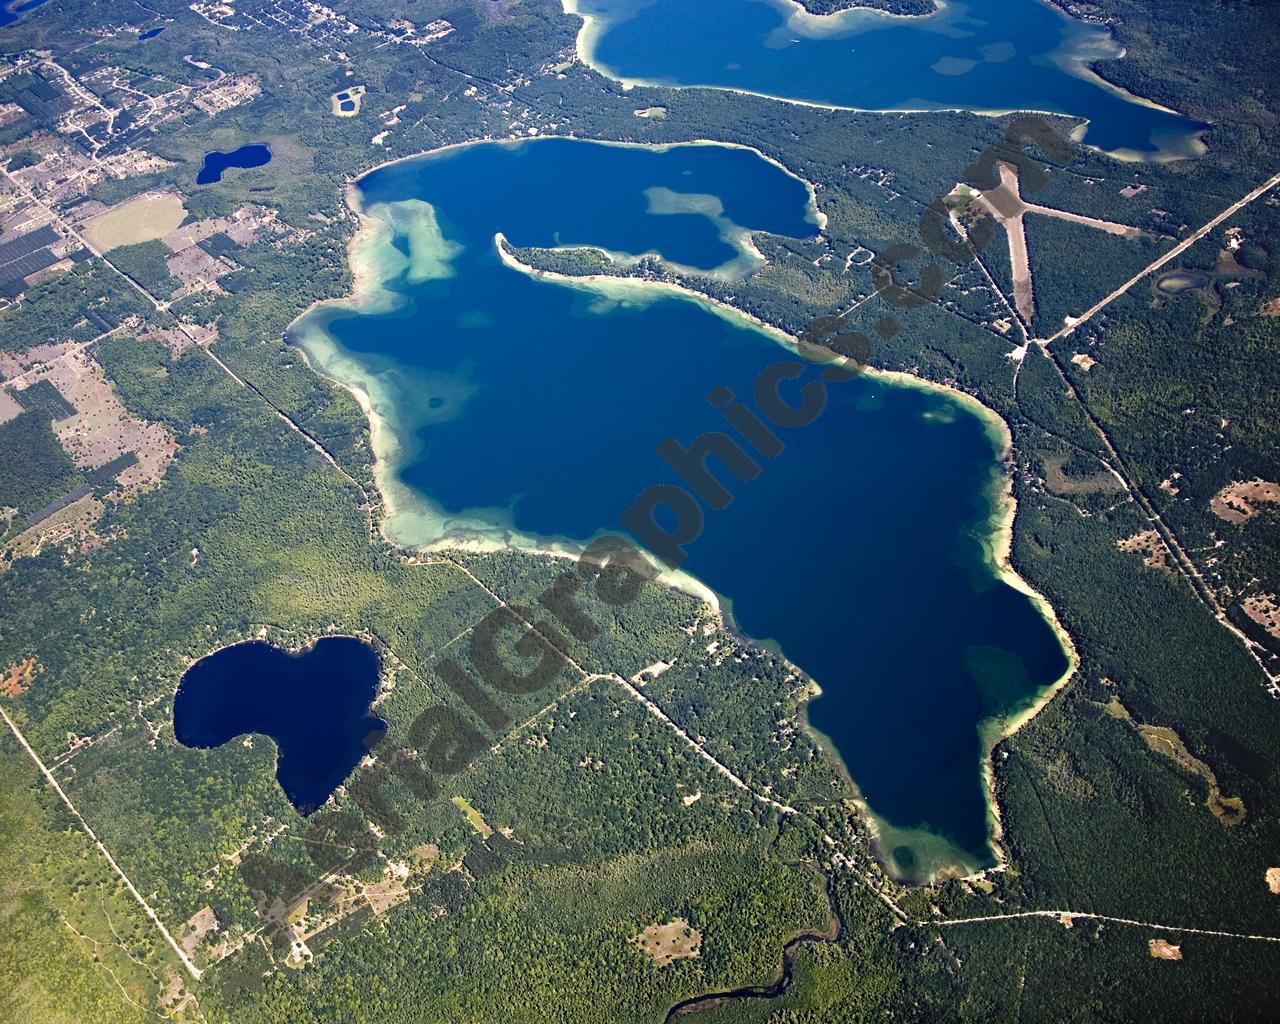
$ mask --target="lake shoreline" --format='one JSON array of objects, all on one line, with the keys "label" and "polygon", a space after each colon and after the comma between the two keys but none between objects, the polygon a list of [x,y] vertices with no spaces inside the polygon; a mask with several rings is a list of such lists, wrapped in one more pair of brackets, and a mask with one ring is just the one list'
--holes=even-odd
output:
[{"label": "lake shoreline", "polygon": [[[1078,144],[1122,162],[1170,162],[1201,157],[1209,150],[1202,137],[1212,125],[1189,135],[1184,141],[1188,151],[1157,149],[1150,157],[1124,147],[1108,150],[1084,141],[1091,121],[1087,116],[1029,107],[984,107],[918,106],[864,107],[784,96],[762,90],[700,82],[674,83],[625,75],[598,60],[595,47],[611,26],[601,16],[580,11],[579,0],[561,0],[563,13],[583,20],[575,39],[575,54],[585,67],[629,91],[636,88],[711,90],[827,111],[866,114],[914,114],[955,113],[994,118],[1024,114],[1063,119],[1079,123],[1068,135]],[[1126,90],[1103,76],[1091,66],[1099,60],[1124,58],[1125,52],[1110,25],[1094,25],[1108,30],[1113,48],[1111,53],[1050,53],[1050,59],[1067,74],[1088,82],[1128,103],[1173,116],[1193,119],[1188,115]],[[773,0],[776,7],[794,9],[782,24],[794,28],[793,21],[813,24],[828,18],[834,22],[886,18],[907,23],[933,18],[947,9],[946,0],[934,0],[934,10],[928,14],[904,15],[855,5],[820,16],[807,11],[795,0]],[[1074,17],[1051,0],[1036,0],[1072,26],[1093,24]],[[843,27],[813,33],[809,38],[817,39],[839,34]]]},{"label": "lake shoreline", "polygon": [[[313,369],[350,391],[369,421],[375,481],[384,504],[378,530],[389,543],[423,553],[437,552],[482,553],[513,550],[544,557],[573,559],[582,551],[585,541],[526,535],[493,523],[477,523],[461,528],[441,519],[434,523],[435,535],[415,544],[392,525],[424,501],[395,479],[400,449],[368,374],[344,370],[333,357],[339,347],[329,340],[330,358],[307,330],[296,331],[307,313],[290,328]],[[1077,662],[1074,645],[1048,602],[1012,569],[1010,556],[1016,507],[1009,468],[1013,437],[1005,420],[974,396],[955,387],[901,371],[867,368],[872,377],[896,385],[938,394],[977,415],[991,441],[1001,488],[993,498],[987,536],[982,544],[984,559],[996,579],[1006,582],[1031,599],[1059,641],[1068,662],[1067,672],[1037,694],[1031,705],[1002,719],[999,738],[988,741],[991,720],[977,723],[983,740],[980,769],[986,793],[989,842],[996,868],[1005,862],[992,754],[998,741],[1011,735],[1050,702],[1074,672]],[[804,347],[797,337],[729,304],[676,283],[606,275],[569,276],[526,265],[513,254],[500,231],[494,237],[495,250],[504,265],[526,275],[613,298],[651,301],[663,294],[682,297],[738,325],[751,327],[798,356]],[[320,308],[371,311],[383,293],[375,250],[385,241],[389,226],[365,209],[356,179],[347,186],[347,199],[359,225],[347,248],[354,281],[351,295],[313,305],[308,314]],[[896,828],[876,816],[865,803],[833,743],[808,723],[807,705],[822,692],[817,682],[801,671],[809,683],[800,708],[803,724],[851,783],[860,816],[868,823],[874,841]],[[688,573],[667,571],[659,577],[662,583],[705,602],[724,625],[726,617],[719,595]],[[923,884],[974,874],[974,864],[958,859],[931,872]],[[475,140],[381,163],[381,167],[487,141]],[[788,170],[789,175],[805,183],[816,211],[815,186]],[[675,145],[716,145],[711,140],[640,148],[668,149]]]},{"label": "lake shoreline", "polygon": [[[1034,718],[1071,679],[1079,663],[1073,640],[1061,624],[1050,602],[1016,571],[1011,562],[1012,540],[1017,506],[1009,464],[1013,451],[1012,433],[1005,419],[974,396],[953,386],[897,370],[886,370],[867,366],[862,372],[897,386],[939,394],[975,415],[983,424],[995,451],[1000,492],[992,498],[987,537],[982,546],[984,560],[997,580],[1006,583],[1030,599],[1057,638],[1069,665],[1061,676],[1038,693],[1029,707],[1002,718],[984,720],[977,725],[983,740],[980,767],[986,788],[989,838],[997,869],[1007,861],[999,841],[1004,835],[996,793],[993,753],[996,746]],[[677,283],[607,275],[571,276],[526,265],[507,249],[506,238],[499,232],[494,241],[504,265],[535,278],[584,289],[613,298],[665,292],[690,299],[733,322],[746,323],[775,339],[790,351],[799,355],[802,345],[799,338],[729,304]],[[787,659],[787,663],[811,681],[802,709],[805,726],[828,755],[833,757],[857,793],[858,788],[832,741],[808,722],[807,703],[821,694],[821,685]],[[855,800],[875,839],[888,832],[902,831],[876,815],[858,793]],[[974,877],[974,865],[961,862],[933,873],[925,884],[933,884],[954,877]],[[1003,723],[997,738],[988,740],[990,722]]]}]

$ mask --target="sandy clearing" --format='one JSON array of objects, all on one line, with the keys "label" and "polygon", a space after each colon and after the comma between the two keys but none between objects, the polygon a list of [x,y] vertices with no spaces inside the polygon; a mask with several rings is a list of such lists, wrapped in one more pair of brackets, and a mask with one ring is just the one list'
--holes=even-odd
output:
[{"label": "sandy clearing", "polygon": [[1280,485],[1259,478],[1247,482],[1237,481],[1222,488],[1210,501],[1210,509],[1217,517],[1234,524],[1241,524],[1259,514],[1262,510],[1259,506],[1264,503],[1280,504]]},{"label": "sandy clearing", "polygon": [[194,914],[185,924],[179,932],[183,935],[179,942],[188,956],[193,956],[196,950],[207,935],[218,930],[220,926],[217,916],[211,907],[206,906]]},{"label": "sandy clearing", "polygon": [[678,959],[699,957],[702,933],[692,928],[684,918],[678,917],[665,924],[653,924],[647,927],[634,940],[640,947],[660,967],[671,963]]},{"label": "sandy clearing", "polygon": [[1034,297],[1023,216],[1020,214],[1004,224],[1008,235],[1013,279],[1013,289],[1015,306],[1025,323],[1029,325],[1035,314]]},{"label": "sandy clearing", "polygon": [[1147,566],[1167,572],[1173,572],[1168,560],[1168,553],[1158,532],[1152,528],[1116,542],[1116,546],[1120,551],[1141,553]]},{"label": "sandy clearing", "polygon": [[1078,224],[1129,239],[1137,239],[1144,233],[1139,229],[1126,225],[1097,218],[1033,204],[1025,204],[1026,212],[1034,213]]},{"label": "sandy clearing", "polygon": [[6,391],[0,390],[0,425],[15,418],[23,412],[22,406]]},{"label": "sandy clearing", "polygon": [[47,368],[44,376],[76,410],[76,415],[58,423],[55,429],[59,442],[80,469],[97,468],[128,452],[136,454],[137,462],[119,473],[116,479],[123,488],[139,488],[157,483],[165,474],[176,453],[176,440],[162,424],[145,421],[129,415],[97,362],[84,349],[75,349]]},{"label": "sandy clearing", "polygon": [[1013,285],[1014,305],[1024,324],[1029,325],[1035,313],[1032,279],[1023,218],[1027,208],[1020,196],[1016,170],[1008,164],[1000,163],[1001,184],[995,188],[979,193],[976,198],[979,205],[1004,228],[1008,243]]},{"label": "sandy clearing", "polygon": [[12,666],[8,669],[0,672],[0,694],[12,698],[20,697],[29,688],[37,667],[34,658],[28,658],[23,661]]},{"label": "sandy clearing", "polygon": [[1280,604],[1274,594],[1257,594],[1243,599],[1242,607],[1246,615],[1274,637],[1280,640]]}]

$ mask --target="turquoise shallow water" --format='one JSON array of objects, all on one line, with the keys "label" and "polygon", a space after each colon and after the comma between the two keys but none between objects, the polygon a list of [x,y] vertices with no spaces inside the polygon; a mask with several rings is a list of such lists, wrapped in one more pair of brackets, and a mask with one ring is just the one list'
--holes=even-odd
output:
[{"label": "turquoise shallow water", "polygon": [[1071,19],[1040,0],[968,0],[950,3],[929,18],[899,18],[861,10],[823,19],[800,14],[798,6],[780,0],[577,0],[576,10],[594,21],[586,41],[592,63],[613,77],[652,84],[727,87],[801,101],[871,110],[907,109],[1030,110],[1069,114],[1090,120],[1084,141],[1103,150],[1144,157],[1192,154],[1203,123],[1134,101],[1084,71],[1083,62],[1119,54],[1108,28]]},{"label": "turquoise shallow water", "polygon": [[[493,235],[501,230],[515,246],[595,245],[621,253],[658,252],[671,261],[710,270],[743,258],[735,240],[742,227],[801,237],[816,233],[808,188],[750,150],[686,145],[661,151],[566,140],[544,140],[516,145],[483,144],[386,166],[358,183],[366,210],[398,227],[381,245],[385,291],[362,310],[330,305],[298,324],[294,335],[323,370],[367,389],[399,448],[389,482],[405,515],[391,524],[402,539],[423,541],[466,524],[579,541],[620,526],[619,516],[649,484],[681,482],[653,450],[666,437],[686,443],[725,424],[706,396],[718,386],[750,399],[753,381],[771,362],[798,361],[771,337],[682,297],[620,302],[509,269],[498,258]],[[810,719],[832,741],[873,810],[888,824],[945,835],[953,861],[989,863],[987,810],[980,773],[979,722],[1025,705],[1065,670],[1066,659],[1050,627],[1027,597],[998,580],[982,554],[997,476],[996,446],[981,420],[941,394],[869,377],[827,386],[828,407],[811,426],[777,432],[787,447],[748,484],[720,471],[736,499],[723,511],[711,511],[684,568],[731,601],[735,622],[749,636],[774,642],[823,686]],[[783,393],[792,401],[819,370],[809,366]],[[905,844],[929,867],[926,835]]]}]

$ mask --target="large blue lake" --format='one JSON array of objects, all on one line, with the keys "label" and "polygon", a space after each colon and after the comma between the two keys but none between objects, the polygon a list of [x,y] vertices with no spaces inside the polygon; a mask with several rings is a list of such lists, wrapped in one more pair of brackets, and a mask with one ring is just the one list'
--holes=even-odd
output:
[{"label": "large blue lake", "polygon": [[174,730],[177,741],[191,748],[212,749],[249,734],[269,736],[278,747],[277,778],[288,800],[304,815],[320,808],[374,744],[365,737],[385,731],[385,723],[369,710],[378,688],[379,664],[376,652],[365,641],[352,637],[324,637],[300,653],[291,653],[264,642],[247,642],[224,648],[198,661],[184,673],[174,699]]},{"label": "large blue lake", "polygon": [[[619,526],[619,516],[648,484],[681,482],[653,450],[668,436],[686,444],[705,431],[725,428],[707,393],[723,386],[749,399],[761,369],[782,359],[802,363],[773,336],[696,301],[640,285],[600,285],[605,292],[538,278],[504,264],[494,243],[498,231],[517,246],[594,245],[618,254],[658,253],[672,263],[737,275],[751,267],[744,228],[803,238],[818,231],[808,186],[750,150],[710,145],[649,149],[564,140],[517,144],[480,144],[386,166],[359,180],[359,197],[378,236],[366,235],[355,254],[362,280],[360,300],[322,307],[297,324],[293,336],[321,370],[368,393],[381,422],[382,486],[395,508],[388,530],[399,541],[420,545],[454,532],[582,540]],[[867,377],[828,386],[828,407],[813,425],[781,433],[788,448],[748,484],[723,473],[737,500],[712,513],[684,568],[730,601],[736,624],[751,637],[773,641],[824,688],[809,717],[831,740],[881,824],[883,843],[900,874],[922,876],[944,865],[990,863],[980,731],[1032,702],[1068,665],[1057,637],[1030,598],[999,579],[986,548],[999,489],[998,443],[989,425],[943,393]],[[807,365],[803,376],[782,390],[790,402],[819,371]]]},{"label": "large blue lake", "polygon": [[817,18],[790,0],[569,0],[565,5],[590,19],[579,39],[580,54],[603,73],[624,81],[647,84],[725,87],[806,102],[871,110],[964,109],[982,111],[1034,110],[1074,115],[1089,120],[1084,141],[1103,150],[1140,157],[1192,155],[1199,151],[1196,137],[1207,125],[1143,103],[1107,85],[1087,68],[1087,62],[1121,53],[1108,28],[1075,20],[1039,0],[951,0],[929,17],[895,17],[863,9]]}]

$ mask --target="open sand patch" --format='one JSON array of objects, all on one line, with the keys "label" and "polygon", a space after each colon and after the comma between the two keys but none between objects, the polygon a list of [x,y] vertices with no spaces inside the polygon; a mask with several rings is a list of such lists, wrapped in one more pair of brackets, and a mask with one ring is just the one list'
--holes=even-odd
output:
[{"label": "open sand patch", "polygon": [[1182,960],[1182,955],[1179,946],[1174,945],[1162,939],[1150,939],[1148,943],[1150,954],[1153,958],[1169,960]]},{"label": "open sand patch", "polygon": [[1280,503],[1280,485],[1257,478],[1253,480],[1234,482],[1221,489],[1210,501],[1210,508],[1213,513],[1223,520],[1237,525],[1245,522],[1262,512],[1260,505]]},{"label": "open sand patch", "polygon": [[1142,553],[1144,565],[1167,572],[1173,571],[1168,561],[1168,552],[1158,532],[1152,528],[1116,542],[1116,546],[1123,552]]},{"label": "open sand patch", "polygon": [[15,418],[22,413],[23,409],[21,405],[6,391],[0,391],[0,425]]},{"label": "open sand patch", "polygon": [[205,906],[188,920],[183,927],[183,936],[180,942],[184,951],[188,956],[193,955],[205,937],[219,929],[220,925],[216,914],[211,907]]},{"label": "open sand patch", "polygon": [[1267,594],[1258,594],[1245,598],[1242,602],[1242,608],[1247,616],[1262,627],[1272,636],[1280,640],[1280,604],[1275,595]]},{"label": "open sand patch", "polygon": [[700,956],[701,932],[692,928],[684,918],[676,918],[665,924],[653,924],[647,927],[633,940],[640,946],[641,950],[653,959],[658,966],[664,966],[681,958],[695,958]]},{"label": "open sand patch", "polygon": [[158,484],[176,454],[176,440],[163,425],[135,418],[127,412],[101,368],[86,350],[76,349],[46,368],[44,375],[76,410],[75,416],[59,422],[55,429],[58,439],[79,469],[93,469],[103,466],[130,452],[137,460],[115,476],[116,481],[124,488],[140,488]]},{"label": "open sand patch", "polygon": [[0,694],[12,698],[19,697],[29,688],[37,667],[35,660],[30,657],[23,661],[10,667],[6,670],[0,671]]}]

